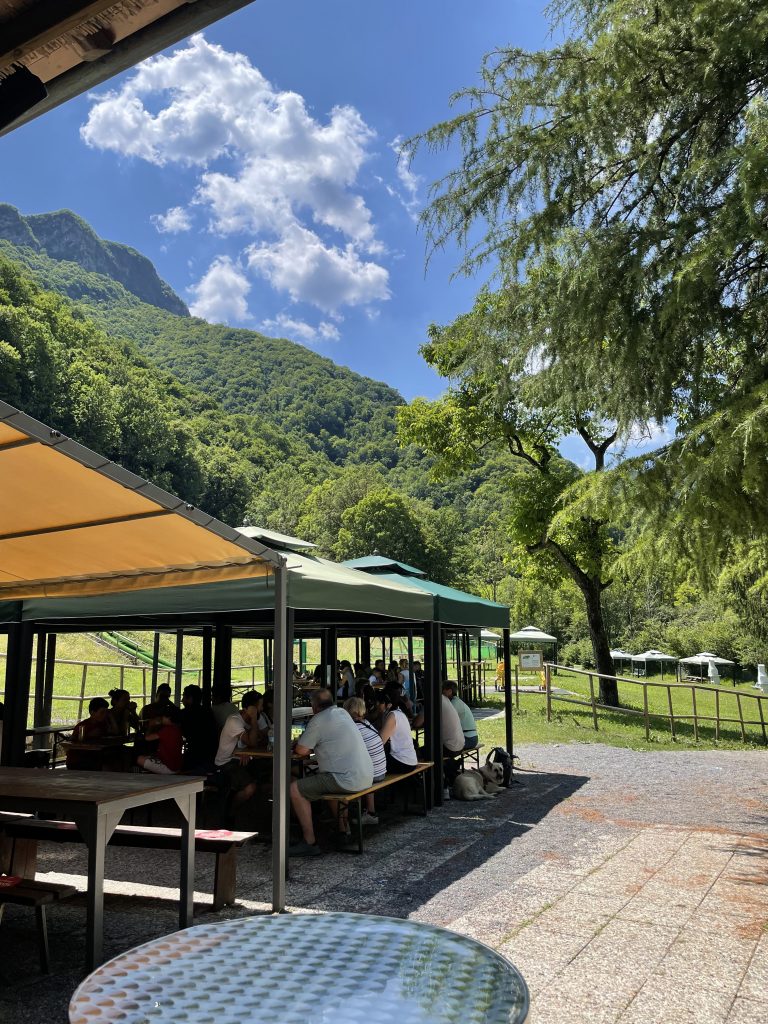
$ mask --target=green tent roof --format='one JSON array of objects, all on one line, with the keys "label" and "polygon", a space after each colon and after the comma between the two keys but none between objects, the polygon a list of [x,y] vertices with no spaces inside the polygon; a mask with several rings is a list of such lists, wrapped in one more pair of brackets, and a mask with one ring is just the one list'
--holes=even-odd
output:
[{"label": "green tent roof", "polygon": [[[506,628],[509,622],[509,610],[507,606],[425,579],[415,578],[407,578],[408,586],[417,588],[434,597],[434,620],[451,625]],[[373,578],[393,583],[404,580],[399,575],[375,573]]]},{"label": "green tent roof", "polygon": [[[6,621],[18,620],[19,604],[23,620],[100,618],[178,614],[197,614],[264,610],[274,607],[274,584],[271,576],[217,583],[150,589],[94,596],[34,599],[6,604]],[[291,553],[287,556],[288,578],[287,606],[299,609],[360,612],[403,619],[428,620],[432,618],[434,601],[428,595],[401,577],[387,580],[353,570],[323,559]]]},{"label": "green tent roof", "polygon": [[399,561],[378,555],[373,555],[358,558],[345,560],[340,564],[346,567],[373,573],[381,573],[394,572],[400,575],[419,577],[426,577],[426,573],[422,570]]}]

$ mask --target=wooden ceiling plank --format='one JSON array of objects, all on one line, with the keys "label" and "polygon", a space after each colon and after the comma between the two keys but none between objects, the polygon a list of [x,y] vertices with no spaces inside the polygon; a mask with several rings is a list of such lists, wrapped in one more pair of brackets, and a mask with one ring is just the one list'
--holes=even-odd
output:
[{"label": "wooden ceiling plank", "polygon": [[17,18],[3,25],[2,42],[5,51],[0,54],[0,67],[19,61],[40,47],[50,43],[67,33],[76,30],[82,23],[116,5],[116,0],[47,0],[22,11]]}]

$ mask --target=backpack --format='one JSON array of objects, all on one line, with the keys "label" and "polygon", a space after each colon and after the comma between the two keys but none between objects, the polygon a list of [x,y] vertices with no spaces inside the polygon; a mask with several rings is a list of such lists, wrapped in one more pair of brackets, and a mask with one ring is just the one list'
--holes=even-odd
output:
[{"label": "backpack", "polygon": [[501,785],[508,787],[511,785],[513,768],[513,759],[504,747],[494,747],[488,754],[486,758],[486,764],[500,763],[503,767],[503,777]]}]

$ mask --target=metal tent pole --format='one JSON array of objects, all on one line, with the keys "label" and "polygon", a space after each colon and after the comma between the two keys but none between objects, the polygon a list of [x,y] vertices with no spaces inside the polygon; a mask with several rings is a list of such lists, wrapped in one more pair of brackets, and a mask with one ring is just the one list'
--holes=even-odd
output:
[{"label": "metal tent pole", "polygon": [[513,727],[512,694],[511,680],[512,676],[510,646],[510,628],[503,628],[504,690],[505,723],[506,735],[506,744],[508,753],[513,757]]},{"label": "metal tent pole", "polygon": [[274,690],[273,714],[274,736],[273,771],[272,864],[272,910],[276,913],[285,911],[289,831],[288,826],[291,740],[292,676],[291,658],[293,637],[289,635],[287,601],[287,569],[284,561],[274,570],[275,586],[273,665],[272,677]]},{"label": "metal tent pole", "polygon": [[[35,664],[35,678],[33,723],[35,727],[42,725],[43,705],[44,698],[45,658],[46,634],[42,629],[37,636]],[[33,748],[44,746],[45,737],[34,737],[32,744]]]},{"label": "metal tent pole", "polygon": [[178,708],[181,702],[184,640],[184,634],[183,629],[177,629],[176,634],[175,661],[174,682],[174,702]]},{"label": "metal tent pole", "polygon": [[201,679],[202,699],[203,707],[210,708],[211,704],[212,690],[212,649],[213,631],[210,626],[203,627],[202,648],[202,668]]},{"label": "metal tent pole", "polygon": [[153,637],[152,673],[151,674],[151,701],[154,702],[156,698],[156,693],[158,682],[159,654],[160,642],[159,631],[155,631]]},{"label": "metal tent pole", "polygon": [[6,663],[5,686],[5,709],[4,714],[2,751],[0,755],[0,763],[4,766],[23,766],[26,737],[26,729],[30,692],[30,682],[34,635],[32,622],[12,623],[9,628]]}]

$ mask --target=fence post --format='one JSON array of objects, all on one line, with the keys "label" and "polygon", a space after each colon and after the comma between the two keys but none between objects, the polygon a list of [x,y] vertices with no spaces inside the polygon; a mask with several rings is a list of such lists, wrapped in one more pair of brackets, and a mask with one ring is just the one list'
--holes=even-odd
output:
[{"label": "fence post", "polygon": [[594,729],[598,732],[598,722],[596,705],[595,701],[594,684],[593,674],[589,673],[588,679],[589,677],[590,694]]},{"label": "fence post", "polygon": [[649,717],[648,692],[647,683],[643,682],[643,687],[644,711],[645,731],[646,741],[649,741],[650,737],[649,732]]},{"label": "fence post", "polygon": [[736,691],[737,704],[738,708],[740,724],[741,727],[742,741],[746,743],[746,735],[743,714],[741,698],[741,692]]},{"label": "fence post", "polygon": [[83,709],[86,687],[87,674],[88,664],[84,662],[81,680],[80,697],[79,699],[78,722],[83,719]]},{"label": "fence post", "polygon": [[715,738],[717,742],[720,737],[720,692],[717,688],[715,691],[715,709],[716,713]]},{"label": "fence post", "polygon": [[518,710],[519,708],[519,669],[518,665],[515,665],[515,705]]},{"label": "fence post", "polygon": [[669,713],[672,741],[676,741],[676,735],[671,688],[671,686],[667,684],[667,690]]},{"label": "fence post", "polygon": [[763,706],[763,697],[756,697],[757,701],[760,718],[760,723],[761,725],[764,742],[768,743],[768,736],[766,733],[766,725],[764,717]]},{"label": "fence post", "polygon": [[549,663],[545,663],[545,677],[546,699],[547,721],[551,721],[551,690],[550,667]]},{"label": "fence post", "polygon": [[696,697],[696,689],[693,685],[690,687],[691,691],[693,715],[694,731],[695,742],[699,741],[698,724],[697,706]]}]

